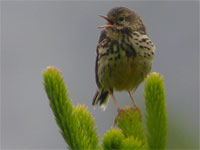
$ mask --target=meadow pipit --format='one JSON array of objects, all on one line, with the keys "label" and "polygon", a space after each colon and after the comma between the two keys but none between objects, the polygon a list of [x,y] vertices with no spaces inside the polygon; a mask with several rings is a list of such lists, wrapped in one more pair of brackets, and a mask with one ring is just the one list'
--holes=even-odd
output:
[{"label": "meadow pipit", "polygon": [[155,47],[147,35],[145,27],[142,20],[138,15],[138,14],[125,7],[117,7],[112,9],[108,12],[107,16],[100,16],[108,21],[106,25],[105,25],[99,27],[104,29],[102,30],[97,48],[96,67],[95,66],[96,77],[96,81],[98,89],[94,97],[92,105],[100,104],[104,109],[107,104],[110,94],[119,113],[120,109],[112,90],[123,91],[127,91],[132,101],[135,108],[138,108],[130,92],[134,92],[139,85],[145,78],[150,71],[152,67],[152,62],[154,57],[154,53]]}]

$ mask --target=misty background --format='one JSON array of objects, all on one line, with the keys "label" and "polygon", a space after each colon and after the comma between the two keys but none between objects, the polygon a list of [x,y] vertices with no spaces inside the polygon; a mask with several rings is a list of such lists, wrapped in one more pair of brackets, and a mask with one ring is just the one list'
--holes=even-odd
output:
[{"label": "misty background", "polygon": [[[118,114],[111,99],[105,112],[98,108],[94,110],[91,104],[97,87],[95,81],[95,71],[96,47],[101,30],[96,27],[107,23],[97,15],[106,15],[111,8],[118,6],[123,6],[135,11],[141,16],[146,26],[148,35],[156,46],[155,58],[152,70],[164,75],[167,100],[168,124],[168,135],[167,148],[190,148],[198,148],[199,140],[199,49],[199,1],[176,1],[150,1],[116,2],[112,1],[108,2],[103,2],[38,1],[23,1],[19,2],[15,1],[3,1],[1,4],[1,147],[7,149],[20,149],[24,148],[29,149],[63,149],[67,147],[60,133],[52,112],[49,106],[49,102],[43,86],[42,73],[47,66],[53,65],[60,69],[63,74],[70,96],[74,104],[84,104],[88,106],[89,110],[95,118],[98,129],[98,134],[102,140],[104,134],[114,123],[114,118]],[[144,114],[145,106],[143,94],[144,84],[143,82],[136,91],[134,97],[138,106],[142,109]],[[120,107],[132,104],[126,92],[115,93]]]}]

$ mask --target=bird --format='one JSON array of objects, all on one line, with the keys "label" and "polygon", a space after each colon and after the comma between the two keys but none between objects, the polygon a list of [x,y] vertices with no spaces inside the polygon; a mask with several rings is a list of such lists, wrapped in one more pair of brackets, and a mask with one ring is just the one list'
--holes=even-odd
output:
[{"label": "bird", "polygon": [[152,63],[154,58],[155,46],[147,35],[146,28],[140,16],[135,12],[125,7],[113,7],[107,14],[107,16],[99,16],[106,20],[108,24],[98,27],[102,29],[96,50],[97,55],[96,58],[95,72],[96,78],[96,83],[98,88],[94,96],[92,103],[94,107],[98,104],[105,110],[109,100],[110,95],[112,97],[114,104],[118,112],[121,110],[114,94],[114,91],[124,91],[128,92],[134,108],[138,109],[138,108],[132,95],[140,84],[143,82],[146,77],[150,72],[152,67]]}]

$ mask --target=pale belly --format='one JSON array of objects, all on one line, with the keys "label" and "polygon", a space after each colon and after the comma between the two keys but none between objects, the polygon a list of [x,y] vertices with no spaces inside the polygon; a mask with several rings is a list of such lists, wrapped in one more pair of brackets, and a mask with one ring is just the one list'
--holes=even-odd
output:
[{"label": "pale belly", "polygon": [[120,59],[116,60],[112,59],[114,60],[105,59],[99,66],[98,74],[100,85],[101,83],[102,88],[107,89],[114,89],[118,91],[127,90],[125,91],[130,91],[136,89],[138,86],[144,79],[151,69],[152,61],[147,59],[139,58],[138,57],[134,59],[123,56]]}]

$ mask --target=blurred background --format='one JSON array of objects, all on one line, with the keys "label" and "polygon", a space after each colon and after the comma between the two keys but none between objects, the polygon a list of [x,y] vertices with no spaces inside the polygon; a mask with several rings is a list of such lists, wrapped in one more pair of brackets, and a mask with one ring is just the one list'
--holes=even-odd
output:
[{"label": "blurred background", "polygon": [[[116,2],[112,1],[108,2],[101,2],[39,1],[3,1],[1,4],[1,147],[7,149],[65,149],[66,145],[60,133],[52,112],[43,86],[42,73],[47,66],[51,65],[55,66],[61,70],[67,85],[73,104],[84,104],[88,106],[90,111],[96,119],[96,124],[100,138],[102,138],[104,134],[114,123],[114,119],[117,114],[116,110],[112,101],[110,101],[105,113],[99,109],[94,110],[91,103],[97,87],[95,81],[95,74],[94,70],[95,66],[96,48],[99,36],[101,30],[96,27],[105,24],[105,21],[97,15],[106,15],[111,8],[118,6],[122,6],[127,7],[137,12],[143,18],[149,36],[156,46],[156,50],[155,59],[152,71],[156,71],[164,75],[167,100],[168,122],[168,135],[167,148],[170,149],[180,148],[197,149],[199,144],[199,51],[199,1],[142,1]],[[143,93],[144,86],[143,82],[136,91],[134,95],[136,102],[145,115],[145,107]],[[132,104],[126,92],[116,93],[116,96],[121,107]]]}]

